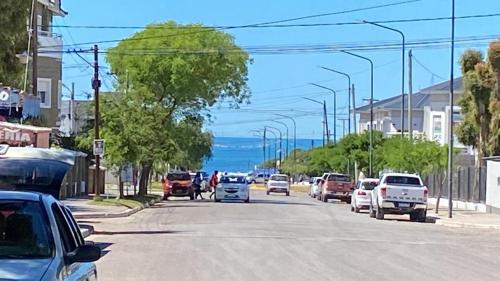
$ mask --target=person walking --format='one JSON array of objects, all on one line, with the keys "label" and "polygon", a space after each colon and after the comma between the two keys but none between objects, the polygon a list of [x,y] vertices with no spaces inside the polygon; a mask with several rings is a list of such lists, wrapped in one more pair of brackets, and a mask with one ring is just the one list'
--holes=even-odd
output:
[{"label": "person walking", "polygon": [[204,199],[202,195],[201,189],[202,179],[203,181],[202,176],[200,172],[197,172],[193,181],[193,185],[195,193],[195,199],[199,198],[197,197],[199,196],[203,201]]},{"label": "person walking", "polygon": [[218,176],[218,172],[219,171],[215,170],[211,177],[209,184],[212,189],[212,193],[210,194],[210,198],[211,200],[214,196],[215,198],[216,187],[219,181]]}]

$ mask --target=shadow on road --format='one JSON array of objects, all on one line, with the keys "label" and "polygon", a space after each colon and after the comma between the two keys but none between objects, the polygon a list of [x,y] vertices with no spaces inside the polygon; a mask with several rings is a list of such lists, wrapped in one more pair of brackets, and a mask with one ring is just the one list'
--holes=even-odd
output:
[{"label": "shadow on road", "polygon": [[112,245],[113,245],[113,243],[103,242],[95,242],[94,245],[99,247],[100,249],[101,247],[101,257],[105,256],[106,254],[110,252],[110,250],[107,250],[108,247]]},{"label": "shadow on road", "polygon": [[295,202],[286,201],[280,200],[275,200],[257,199],[251,199],[250,202],[250,204],[268,204],[287,205],[292,205],[311,206],[315,206],[316,204],[309,203]]},{"label": "shadow on road", "polygon": [[155,231],[95,231],[94,234],[99,235],[144,235],[163,234],[171,234],[182,233],[185,231],[177,231],[161,230],[157,230]]},{"label": "shadow on road", "polygon": [[[411,221],[407,218],[403,216],[404,217],[398,218],[384,218],[384,220],[389,221],[407,222],[408,223],[416,223]],[[419,223],[424,223],[435,224],[437,219],[439,219],[440,218],[432,217],[426,217],[426,221],[425,222],[421,222]]]},{"label": "shadow on road", "polygon": [[194,205],[190,204],[188,205],[186,201],[186,204],[160,204],[151,206],[150,208],[154,209],[155,208],[159,209],[164,208],[177,208],[181,207],[192,208],[201,208],[212,207],[209,205]]}]

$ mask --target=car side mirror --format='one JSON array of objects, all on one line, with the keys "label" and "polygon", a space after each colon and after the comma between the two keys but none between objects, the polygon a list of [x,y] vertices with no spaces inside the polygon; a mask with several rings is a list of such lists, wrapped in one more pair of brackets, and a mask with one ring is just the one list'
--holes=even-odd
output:
[{"label": "car side mirror", "polygon": [[101,250],[98,246],[85,244],[79,247],[75,250],[67,255],[65,259],[68,265],[79,262],[93,262],[98,260],[101,256]]}]

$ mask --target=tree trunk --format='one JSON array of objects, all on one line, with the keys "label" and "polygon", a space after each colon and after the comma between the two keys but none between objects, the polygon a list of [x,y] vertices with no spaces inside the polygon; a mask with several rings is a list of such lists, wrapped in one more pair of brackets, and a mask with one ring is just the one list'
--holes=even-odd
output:
[{"label": "tree trunk", "polygon": [[139,183],[139,195],[146,195],[147,193],[147,186],[148,180],[152,165],[149,163],[144,163],[142,166],[142,168]]},{"label": "tree trunk", "polygon": [[124,184],[122,180],[121,173],[122,175],[121,171],[122,173],[122,167],[120,167],[118,176],[119,184],[118,188],[119,190],[119,198],[123,198],[124,196]]}]

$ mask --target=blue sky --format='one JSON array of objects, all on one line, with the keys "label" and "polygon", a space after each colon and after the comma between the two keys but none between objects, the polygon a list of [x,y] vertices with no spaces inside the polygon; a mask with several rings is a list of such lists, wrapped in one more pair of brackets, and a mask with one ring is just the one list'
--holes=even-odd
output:
[{"label": "blue sky", "polygon": [[[242,105],[240,110],[229,109],[223,103],[212,109],[213,122],[206,127],[217,136],[251,136],[250,130],[267,125],[284,128],[279,124],[263,120],[276,119],[276,112],[296,117],[297,123],[297,135],[301,138],[321,138],[321,106],[301,98],[308,97],[322,101],[326,99],[329,113],[333,112],[332,94],[308,84],[314,82],[338,90],[337,111],[340,118],[347,116],[347,83],[345,78],[320,69],[316,66],[322,65],[350,73],[355,84],[357,105],[362,104],[362,99],[369,96],[369,65],[364,61],[339,53],[320,54],[251,55],[254,62],[249,68],[249,85],[253,94],[249,105]],[[304,0],[257,0],[247,1],[225,0],[202,1],[188,0],[181,1],[159,0],[137,1],[125,0],[87,1],[63,1],[63,7],[69,14],[63,19],[57,18],[54,25],[89,25],[142,26],[155,22],[173,20],[179,23],[201,23],[207,25],[242,25],[366,7],[397,2],[402,0],[357,0],[353,1],[327,0],[308,1]],[[228,31],[240,46],[284,45],[301,44],[328,44],[391,41],[401,40],[396,33],[367,25],[343,26],[245,29]],[[298,21],[293,23],[330,23],[363,20],[383,20],[440,17],[450,16],[451,0],[422,0],[417,2],[385,8]],[[401,51],[361,51],[359,54],[373,59],[375,66],[374,98],[379,99],[399,94],[401,86]],[[413,92],[449,77],[450,63],[450,48],[443,48],[413,49],[413,55],[433,73],[414,63],[413,70]],[[64,54],[63,82],[67,85],[76,82],[76,99],[87,99],[85,93],[91,92],[91,69],[76,55]],[[80,29],[56,27],[53,32],[62,34],[66,44],[126,38],[138,30],[126,29]],[[407,41],[450,37],[450,21],[435,22],[393,23],[387,25],[405,32]],[[456,37],[500,35],[500,17],[456,20]],[[500,9],[500,0],[456,0],[456,16],[498,13]],[[103,76],[103,91],[112,86],[113,77]],[[485,40],[474,44],[475,48],[486,50]],[[465,47],[459,45],[456,49],[456,62]],[[342,130],[342,122],[337,121],[337,130],[339,137]],[[115,44],[101,44],[99,49],[104,49]],[[456,64],[455,76],[461,72]],[[92,60],[91,55],[84,55],[88,60]],[[104,68],[101,73],[106,73],[110,69]],[[101,63],[105,68],[105,61],[103,57]],[[332,115],[329,124],[333,124]]]}]

